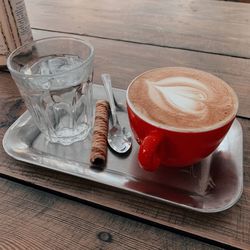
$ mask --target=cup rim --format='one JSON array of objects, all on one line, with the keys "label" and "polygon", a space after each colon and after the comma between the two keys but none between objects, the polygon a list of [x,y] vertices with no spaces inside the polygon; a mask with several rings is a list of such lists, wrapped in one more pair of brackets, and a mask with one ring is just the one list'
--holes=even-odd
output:
[{"label": "cup rim", "polygon": [[[51,37],[48,37],[35,40],[29,43],[23,45],[17,48],[13,51],[10,54],[7,59],[7,66],[10,72],[11,73],[20,77],[34,77],[45,78],[61,76],[65,74],[67,74],[80,68],[84,65],[89,63],[92,59],[94,55],[94,48],[92,44],[85,40],[76,37],[64,36],[55,36]],[[43,41],[58,40],[58,39],[65,40],[74,40],[82,43],[90,48],[90,52],[88,56],[88,57],[75,67],[65,71],[54,74],[43,75],[39,74],[33,74],[29,75],[16,70],[12,67],[12,61],[11,63],[12,58],[22,50],[26,48],[31,47],[35,44]]]},{"label": "cup rim", "polygon": [[[194,133],[207,132],[215,130],[220,128],[228,124],[235,119],[236,115],[238,111],[239,103],[238,98],[235,92],[230,85],[225,82],[225,81],[218,77],[208,72],[192,68],[186,67],[158,67],[144,72],[137,76],[132,80],[128,86],[126,93],[126,99],[128,107],[141,119],[147,123],[157,128],[158,128],[175,132],[188,133]],[[145,74],[155,70],[159,70],[160,69],[186,69],[205,73],[213,76],[214,77],[218,78],[225,83],[228,87],[235,101],[234,111],[233,111],[231,116],[229,116],[225,119],[210,126],[202,128],[189,128],[185,129],[158,123],[154,122],[149,119],[144,115],[139,113],[135,108],[133,104],[130,101],[128,95],[129,90],[134,81]]]}]

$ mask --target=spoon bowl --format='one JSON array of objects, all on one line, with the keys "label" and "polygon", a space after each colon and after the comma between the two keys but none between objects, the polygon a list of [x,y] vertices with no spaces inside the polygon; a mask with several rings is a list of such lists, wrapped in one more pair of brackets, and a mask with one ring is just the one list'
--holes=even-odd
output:
[{"label": "spoon bowl", "polygon": [[[114,126],[109,130],[108,139],[108,143],[111,148],[116,152],[122,154],[126,153],[130,150],[132,143],[132,139],[131,134],[124,126],[123,128]],[[118,130],[122,130],[123,131],[118,131]]]}]

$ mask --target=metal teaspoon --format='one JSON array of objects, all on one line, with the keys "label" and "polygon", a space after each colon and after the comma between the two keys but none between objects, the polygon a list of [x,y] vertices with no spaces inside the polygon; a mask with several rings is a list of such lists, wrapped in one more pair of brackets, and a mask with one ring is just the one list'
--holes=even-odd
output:
[{"label": "metal teaspoon", "polygon": [[112,126],[108,134],[108,143],[111,148],[116,152],[120,154],[123,154],[129,151],[132,145],[132,138],[130,133],[125,126],[123,128],[120,126],[116,112],[116,108],[115,104],[113,91],[112,88],[111,79],[109,74],[102,74],[101,76],[109,102],[110,106],[111,114],[112,118],[111,120]]}]

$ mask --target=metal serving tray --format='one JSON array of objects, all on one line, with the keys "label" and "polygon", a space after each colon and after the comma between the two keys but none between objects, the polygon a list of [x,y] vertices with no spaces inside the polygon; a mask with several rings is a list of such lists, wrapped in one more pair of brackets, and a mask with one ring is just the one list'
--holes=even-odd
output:
[{"label": "metal serving tray", "polygon": [[[75,143],[69,146],[65,146],[49,143],[39,131],[34,124],[28,110],[8,129],[3,140],[3,145],[6,152],[15,159],[69,174],[135,193],[171,204],[201,212],[208,213],[222,211],[229,208],[235,204],[241,196],[243,188],[243,158],[242,129],[240,124],[236,119],[229,132],[215,152],[199,163],[189,167],[180,169],[162,168],[153,173],[144,171],[138,166],[137,157],[138,146],[135,140],[133,142],[133,147],[131,152],[128,156],[122,157],[110,151],[108,153],[107,165],[102,171],[98,171],[90,166],[89,159],[91,144],[91,135],[84,141]],[[95,99],[106,99],[104,88],[98,85],[94,85],[94,95]],[[128,118],[126,112],[118,112],[120,123],[124,126],[129,127]],[[113,89],[118,100],[125,103],[125,90]]]}]

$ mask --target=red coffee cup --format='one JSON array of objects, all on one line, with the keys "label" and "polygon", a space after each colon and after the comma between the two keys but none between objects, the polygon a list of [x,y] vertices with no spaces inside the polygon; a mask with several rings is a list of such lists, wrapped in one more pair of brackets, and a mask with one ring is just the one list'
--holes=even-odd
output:
[{"label": "red coffee cup", "polygon": [[130,84],[127,91],[127,103],[129,120],[132,131],[137,141],[140,145],[138,156],[139,163],[142,168],[149,171],[155,171],[159,166],[164,167],[183,167],[191,165],[206,157],[216,149],[223,139],[233,122],[235,118],[238,106],[238,100],[236,96],[236,110],[229,121],[223,122],[216,126],[212,126],[210,129],[186,131],[179,130],[171,127],[165,127],[159,126],[142,115],[135,109],[130,100],[128,94],[130,86],[137,77]]}]

